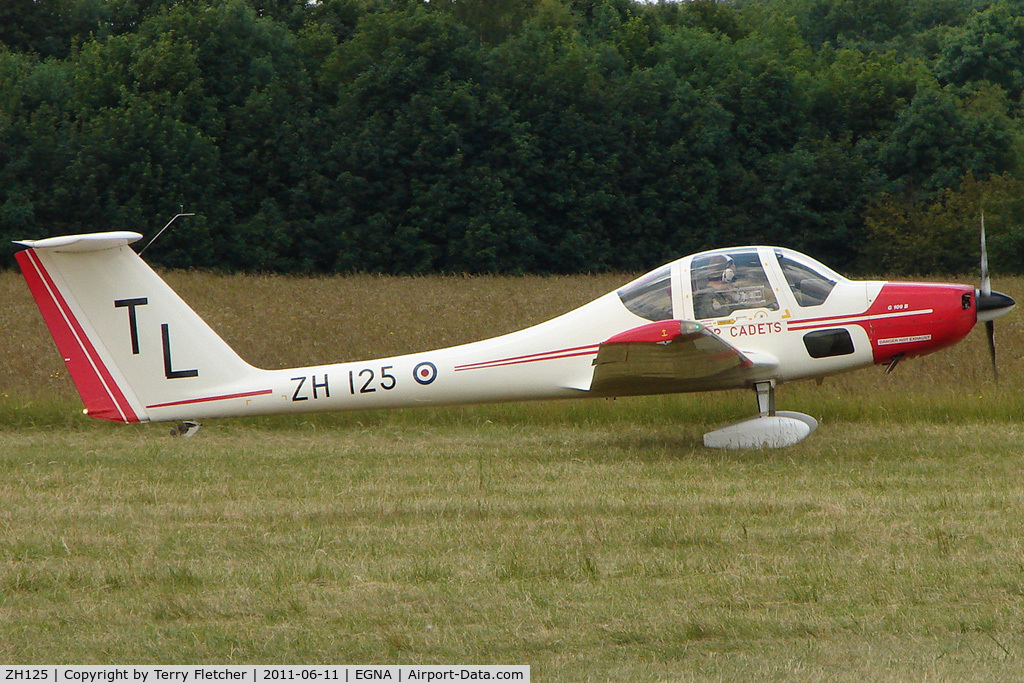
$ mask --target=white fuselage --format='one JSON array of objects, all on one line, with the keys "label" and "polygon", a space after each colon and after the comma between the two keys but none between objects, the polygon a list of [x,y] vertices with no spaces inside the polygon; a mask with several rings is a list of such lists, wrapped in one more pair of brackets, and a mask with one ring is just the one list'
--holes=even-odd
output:
[{"label": "white fuselage", "polygon": [[[269,371],[255,370],[213,396],[197,397],[145,406],[151,420],[192,419],[198,412],[207,417],[270,413],[349,410],[603,396],[589,391],[599,345],[614,334],[651,322],[627,309],[617,292],[611,292],[588,304],[546,322],[507,335],[448,348],[381,359]],[[825,302],[809,310],[800,306],[784,283],[782,274],[769,268],[766,273],[779,305],[739,310],[724,318],[702,320],[709,329],[750,355],[777,359],[778,365],[771,378],[779,382],[821,377],[872,364],[872,346],[862,325],[847,325],[854,342],[854,353],[813,359],[800,341],[804,331],[801,322],[866,311],[885,283],[839,280]],[[685,320],[696,320],[689,267],[692,256],[671,263],[672,317]],[[175,348],[175,361],[190,368],[189,350]],[[742,387],[750,382],[742,380],[712,388],[723,389]]]}]

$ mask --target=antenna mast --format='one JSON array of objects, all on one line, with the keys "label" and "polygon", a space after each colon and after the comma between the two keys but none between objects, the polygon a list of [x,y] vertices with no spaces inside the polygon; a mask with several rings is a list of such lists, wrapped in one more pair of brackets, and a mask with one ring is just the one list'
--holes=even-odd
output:
[{"label": "antenna mast", "polygon": [[167,223],[139,252],[140,255],[153,244],[174,221],[179,217],[194,216],[196,213],[179,213],[172,217]]}]

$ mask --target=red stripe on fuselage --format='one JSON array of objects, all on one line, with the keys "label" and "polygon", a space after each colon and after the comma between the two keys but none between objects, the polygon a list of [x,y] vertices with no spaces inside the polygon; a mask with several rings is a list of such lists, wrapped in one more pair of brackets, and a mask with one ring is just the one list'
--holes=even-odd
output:
[{"label": "red stripe on fuselage", "polygon": [[243,398],[266,395],[273,393],[273,389],[266,389],[247,392],[182,400],[164,403],[149,405],[145,407],[148,409],[161,408],[201,403],[238,398]]},{"label": "red stripe on fuselage", "polygon": [[861,314],[836,316],[789,321],[787,329],[799,331],[816,329],[848,324],[858,324],[867,329],[867,325],[874,321],[882,321],[900,318],[932,314],[934,309],[906,310],[899,312],[872,313],[866,312]]},{"label": "red stripe on fuselage", "polygon": [[455,371],[459,371],[481,369],[551,360],[575,357],[587,355],[596,355],[599,345],[589,345],[545,352],[472,363],[454,367]]},{"label": "red stripe on fuselage", "polygon": [[85,406],[86,412],[90,417],[132,424],[140,421],[94,347],[36,253],[30,249],[15,254],[24,276]]}]

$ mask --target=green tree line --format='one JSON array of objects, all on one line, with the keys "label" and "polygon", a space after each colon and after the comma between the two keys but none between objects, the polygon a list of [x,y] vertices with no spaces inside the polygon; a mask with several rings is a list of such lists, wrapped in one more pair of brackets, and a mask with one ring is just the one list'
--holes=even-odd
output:
[{"label": "green tree line", "polygon": [[649,3],[613,0],[6,0],[0,7],[0,240],[102,230],[135,230],[151,235],[182,208],[198,215],[179,221],[146,255],[157,265],[288,272],[567,272],[644,269],[700,249],[745,243],[779,244],[803,250],[844,271],[967,272],[977,268],[978,215],[984,210],[994,268],[1024,273],[1024,0],[699,0]]}]

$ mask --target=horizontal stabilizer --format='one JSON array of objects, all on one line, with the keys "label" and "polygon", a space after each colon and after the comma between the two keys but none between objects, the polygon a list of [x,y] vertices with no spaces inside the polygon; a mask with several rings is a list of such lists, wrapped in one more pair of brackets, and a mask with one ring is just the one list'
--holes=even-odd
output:
[{"label": "horizontal stabilizer", "polygon": [[78,235],[70,235],[34,240],[21,240],[14,243],[36,250],[50,250],[56,252],[81,252],[98,251],[126,246],[141,239],[142,235],[135,232],[120,231]]}]

